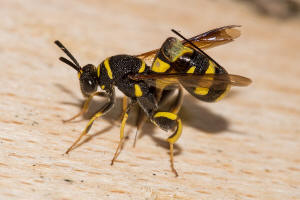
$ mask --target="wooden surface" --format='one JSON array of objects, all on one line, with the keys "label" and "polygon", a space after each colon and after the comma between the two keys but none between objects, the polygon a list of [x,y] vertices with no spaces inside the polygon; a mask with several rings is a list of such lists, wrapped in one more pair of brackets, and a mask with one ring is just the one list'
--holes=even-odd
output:
[{"label": "wooden surface", "polygon": [[[287,21],[258,16],[254,10],[235,1],[207,1],[191,0],[183,1],[136,1],[132,0],[114,1],[79,0],[73,1],[33,1],[2,0],[0,11],[0,111],[0,199],[274,199],[300,199],[300,124],[300,85],[299,78],[300,26],[299,19],[292,19]],[[171,36],[170,28],[180,29],[185,36],[192,36],[209,29],[230,24],[242,24],[242,36],[233,43],[207,51],[231,73],[247,76],[253,80],[253,84],[248,88],[234,89],[230,95],[219,103],[211,104],[200,102],[187,94],[180,114],[184,125],[183,134],[176,146],[175,166],[179,174],[177,179],[170,170],[167,144],[164,139],[169,135],[150,124],[146,125],[137,143],[136,149],[132,147],[134,132],[132,117],[125,131],[131,135],[114,166],[109,165],[118,142],[119,134],[119,115],[121,111],[121,92],[114,110],[102,119],[98,119],[91,130],[89,140],[68,155],[62,155],[84,128],[92,111],[76,123],[63,124],[62,120],[70,117],[79,111],[83,99],[81,95],[75,71],[57,60],[63,54],[52,42],[57,39],[61,40],[70,50],[82,65],[92,63],[96,65],[108,56],[124,53],[133,55],[159,47],[166,37]],[[92,110],[103,104],[104,100],[99,98],[93,102]]]}]

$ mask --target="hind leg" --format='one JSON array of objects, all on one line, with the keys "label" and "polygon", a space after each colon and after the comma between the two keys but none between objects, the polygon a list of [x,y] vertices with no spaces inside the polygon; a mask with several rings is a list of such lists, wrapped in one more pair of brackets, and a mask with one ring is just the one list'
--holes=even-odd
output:
[{"label": "hind leg", "polygon": [[173,150],[173,146],[176,141],[178,140],[181,135],[182,131],[182,123],[180,119],[177,115],[177,114],[170,112],[160,112],[158,111],[158,107],[156,99],[153,93],[148,93],[143,96],[138,98],[137,97],[137,101],[140,106],[151,121],[156,125],[163,130],[168,131],[173,131],[173,134],[167,138],[168,143],[169,141],[170,149],[170,161],[172,172],[177,176],[179,175],[178,174],[174,166]]},{"label": "hind leg", "polygon": [[[169,141],[170,151],[170,163],[172,171],[175,175],[177,178],[178,174],[174,166],[173,146],[176,141],[178,140],[181,135],[182,131],[182,124],[181,120],[176,114],[169,112],[157,112],[151,117],[151,121],[155,124],[160,128],[166,131],[173,131],[173,134],[167,138],[168,143]],[[174,130],[175,126],[177,128]]]},{"label": "hind leg", "polygon": [[[170,99],[174,91],[172,91],[168,90],[165,94],[163,92],[160,99],[159,101],[158,100],[156,96],[156,99],[159,102],[159,103],[159,105],[163,104],[167,101],[173,101],[170,110],[170,112],[176,114],[180,111],[183,101],[183,91],[181,87],[178,88],[178,92],[176,95],[175,100]],[[133,145],[134,148],[136,146],[136,142],[137,136],[140,131],[144,125],[147,119],[147,117],[143,111],[139,108],[138,113],[136,124],[137,127]]]}]

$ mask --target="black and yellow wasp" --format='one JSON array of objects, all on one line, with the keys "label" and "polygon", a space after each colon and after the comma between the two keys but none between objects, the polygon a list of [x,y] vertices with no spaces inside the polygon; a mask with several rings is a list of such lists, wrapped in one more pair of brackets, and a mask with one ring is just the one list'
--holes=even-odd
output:
[{"label": "black and yellow wasp", "polygon": [[[59,59],[76,70],[78,74],[81,91],[86,99],[82,109],[78,114],[66,121],[70,121],[86,112],[90,102],[94,96],[103,96],[109,99],[108,103],[98,110],[94,114],[79,137],[70,147],[65,153],[69,153],[88,132],[92,125],[95,119],[107,113],[112,108],[115,103],[115,85],[125,96],[123,102],[123,111],[120,134],[120,141],[113,158],[111,164],[115,161],[121,149],[124,142],[124,128],[130,111],[133,105],[138,104],[143,112],[137,123],[138,130],[140,129],[146,117],[157,126],[163,130],[173,132],[167,139],[170,146],[170,162],[172,171],[178,176],[174,167],[173,154],[173,145],[179,138],[182,132],[182,123],[177,114],[179,112],[182,102],[182,88],[186,89],[190,94],[203,101],[212,102],[222,99],[229,90],[231,86],[246,86],[252,83],[250,79],[237,75],[228,74],[225,69],[200,49],[206,49],[233,41],[235,38],[239,37],[240,33],[237,25],[231,25],[214,29],[186,40],[179,32],[173,31],[185,40],[181,41],[173,37],[168,38],[162,45],[160,49],[154,50],[137,56],[125,55],[116,55],[107,58],[101,63],[97,67],[91,64],[81,67],[77,61],[72,55],[59,41],[55,41],[56,45],[62,49],[71,60],[61,57]],[[165,98],[166,91],[178,89],[178,93],[175,99],[174,104],[169,111],[159,111],[160,102]],[[104,91],[97,91],[99,86]],[[127,98],[131,101],[127,105]]]}]

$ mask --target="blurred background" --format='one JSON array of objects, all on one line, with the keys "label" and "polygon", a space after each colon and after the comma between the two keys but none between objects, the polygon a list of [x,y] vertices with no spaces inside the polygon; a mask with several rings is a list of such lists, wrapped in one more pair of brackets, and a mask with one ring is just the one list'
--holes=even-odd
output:
[{"label": "blurred background", "polygon": [[[101,0],[50,0],[46,1],[28,0],[0,0],[1,5],[0,12],[0,111],[0,199],[221,199],[299,199],[300,195],[299,125],[300,111],[299,53],[300,49],[300,0],[215,0],[211,1],[199,0],[141,0],[123,0],[117,1]],[[118,54],[136,55],[159,47],[167,37],[174,36],[170,29],[177,29],[188,38],[215,28],[231,24],[242,25],[241,30],[242,35],[233,42],[207,51],[207,53],[230,72],[251,78],[253,82],[248,88],[234,88],[227,98],[215,104],[202,103],[186,93],[180,116],[183,121],[184,127],[182,136],[176,145],[175,166],[179,174],[179,178],[174,178],[169,166],[168,145],[164,140],[169,135],[147,123],[138,140],[136,149],[131,147],[135,130],[133,117],[126,128],[129,138],[115,165],[111,167],[110,162],[119,139],[119,116],[121,112],[121,95],[118,91],[118,100],[114,110],[102,119],[96,121],[86,141],[68,155],[62,155],[78,136],[85,126],[94,109],[106,102],[102,99],[93,100],[92,109],[75,123],[63,124],[62,120],[71,117],[79,111],[83,100],[76,75],[73,69],[58,61],[63,54],[54,44],[53,40],[60,40],[72,53],[82,66],[88,63],[97,65],[107,57]]]}]

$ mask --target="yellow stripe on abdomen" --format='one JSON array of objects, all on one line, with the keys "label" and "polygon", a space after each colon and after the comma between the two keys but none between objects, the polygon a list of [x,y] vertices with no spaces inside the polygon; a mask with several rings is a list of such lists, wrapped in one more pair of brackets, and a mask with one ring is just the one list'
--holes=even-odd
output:
[{"label": "yellow stripe on abdomen", "polygon": [[[202,95],[203,96],[208,94],[209,90],[209,88],[197,87],[194,89],[194,93],[198,95]],[[216,67],[215,63],[213,63],[210,59],[209,61],[209,65],[206,71],[205,70],[205,74],[215,74],[215,65]],[[214,79],[210,77],[208,77],[211,79]],[[191,70],[192,66],[191,68],[188,70]]]},{"label": "yellow stripe on abdomen", "polygon": [[208,88],[197,87],[194,89],[194,93],[198,95],[204,95],[208,94],[209,90]]},{"label": "yellow stripe on abdomen", "polygon": [[193,74],[196,68],[197,67],[194,66],[190,67],[186,73]]},{"label": "yellow stripe on abdomen", "polygon": [[205,73],[206,74],[215,74],[215,65],[210,59],[209,61],[209,65]]}]

